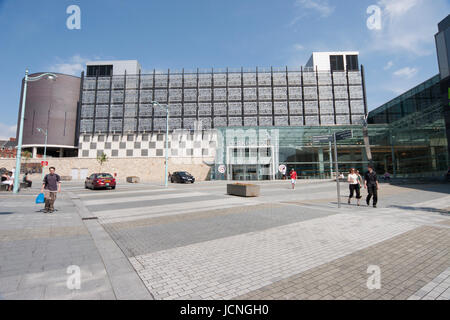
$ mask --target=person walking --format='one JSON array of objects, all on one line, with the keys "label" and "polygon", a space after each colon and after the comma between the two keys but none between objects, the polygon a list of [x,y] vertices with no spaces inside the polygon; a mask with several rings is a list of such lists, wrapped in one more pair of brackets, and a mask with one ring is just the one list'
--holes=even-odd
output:
[{"label": "person walking", "polygon": [[290,177],[293,191],[295,189],[295,185],[297,180],[297,174],[295,170],[293,169],[291,169],[290,173]]},{"label": "person walking", "polygon": [[368,168],[368,172],[366,172],[364,177],[365,183],[365,187],[368,191],[368,195],[366,199],[367,206],[370,206],[370,201],[373,196],[373,207],[377,209],[379,183],[376,172],[373,170],[373,166],[369,164]]},{"label": "person walking", "polygon": [[349,187],[350,193],[348,201],[348,204],[351,204],[351,200],[353,197],[356,192],[357,206],[360,206],[360,201],[361,197],[360,192],[361,185],[360,184],[359,176],[356,171],[357,170],[353,168],[349,170],[349,174],[347,180],[349,183]]},{"label": "person walking", "polygon": [[41,193],[45,191],[45,206],[44,213],[54,213],[54,201],[55,203],[57,193],[61,192],[61,184],[60,180],[61,180],[59,175],[55,173],[55,168],[50,166],[49,171],[51,172],[44,177],[43,184],[41,189]]}]

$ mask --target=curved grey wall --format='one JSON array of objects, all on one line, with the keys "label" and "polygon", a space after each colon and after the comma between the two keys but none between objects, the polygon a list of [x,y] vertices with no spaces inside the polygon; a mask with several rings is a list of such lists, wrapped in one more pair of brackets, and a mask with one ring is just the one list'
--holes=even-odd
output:
[{"label": "curved grey wall", "polygon": [[[44,145],[45,136],[37,131],[36,128],[48,129],[48,145],[65,146],[75,147],[76,141],[77,115],[77,109],[80,92],[80,85],[81,79],[78,77],[56,73],[57,77],[55,81],[44,78],[34,82],[28,82],[27,91],[25,116],[23,134],[23,145]],[[20,120],[21,106],[23,97],[24,81],[22,79],[22,88],[19,109],[19,114],[18,129]],[[36,73],[28,76],[34,77],[43,73]]]}]

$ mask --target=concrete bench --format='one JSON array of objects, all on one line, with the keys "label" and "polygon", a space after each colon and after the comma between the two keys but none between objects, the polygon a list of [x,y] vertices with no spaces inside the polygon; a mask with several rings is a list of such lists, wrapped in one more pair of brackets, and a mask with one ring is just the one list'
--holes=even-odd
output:
[{"label": "concrete bench", "polygon": [[129,183],[138,183],[140,182],[140,178],[136,176],[129,176],[131,177],[127,177],[126,180]]}]

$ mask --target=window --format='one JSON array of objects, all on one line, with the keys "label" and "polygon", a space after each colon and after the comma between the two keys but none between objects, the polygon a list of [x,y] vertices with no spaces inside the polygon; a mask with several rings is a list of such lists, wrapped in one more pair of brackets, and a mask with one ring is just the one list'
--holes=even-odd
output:
[{"label": "window", "polygon": [[331,71],[344,71],[344,63],[343,56],[341,55],[331,55],[330,58],[330,63]]},{"label": "window", "polygon": [[359,70],[358,61],[358,56],[356,55],[347,55],[346,58],[347,70],[350,71],[357,71]]},{"label": "window", "polygon": [[94,66],[96,65],[92,66],[87,66],[87,77],[103,76],[112,76],[113,65],[100,65]]},{"label": "window", "polygon": [[105,136],[103,135],[99,135],[98,138],[98,142],[104,142],[105,140]]},{"label": "window", "polygon": [[116,135],[113,136],[113,141],[116,142],[120,140],[120,136]]}]

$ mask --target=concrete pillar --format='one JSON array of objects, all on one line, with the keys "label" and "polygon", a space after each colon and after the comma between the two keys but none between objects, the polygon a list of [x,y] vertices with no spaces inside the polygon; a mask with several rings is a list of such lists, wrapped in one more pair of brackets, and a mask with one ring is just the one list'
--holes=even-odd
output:
[{"label": "concrete pillar", "polygon": [[62,148],[60,148],[59,157],[62,158],[63,157],[64,149]]},{"label": "concrete pillar", "polygon": [[437,170],[437,166],[436,151],[435,147],[430,147],[431,157],[432,170],[435,171]]},{"label": "concrete pillar", "polygon": [[32,157],[34,160],[37,156],[37,147],[33,147],[32,150]]},{"label": "concrete pillar", "polygon": [[325,169],[324,164],[324,158],[323,149],[321,148],[319,149],[318,150],[319,164],[320,178],[323,179],[324,177],[324,173]]}]

